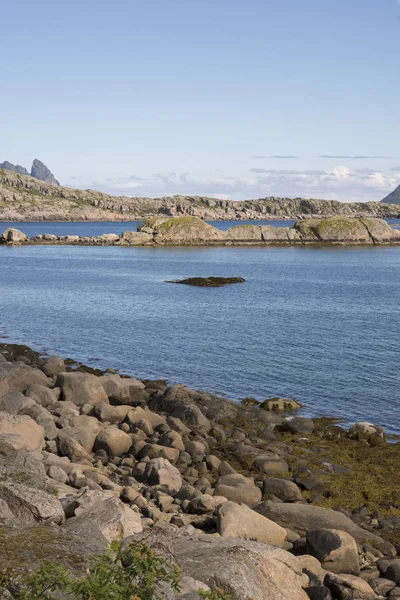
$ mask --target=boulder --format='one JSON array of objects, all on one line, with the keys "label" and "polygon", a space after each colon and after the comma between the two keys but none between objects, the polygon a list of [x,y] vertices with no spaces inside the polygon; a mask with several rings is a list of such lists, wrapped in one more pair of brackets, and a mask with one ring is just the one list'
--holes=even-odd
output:
[{"label": "boulder", "polygon": [[255,243],[263,243],[262,231],[260,226],[256,225],[238,225],[228,229],[224,232],[223,232],[225,240],[230,241],[242,243],[250,242]]},{"label": "boulder", "polygon": [[147,245],[152,243],[154,237],[150,233],[134,231],[124,231],[121,237],[121,245],[138,246]]},{"label": "boulder", "polygon": [[206,494],[200,494],[190,501],[187,511],[191,514],[201,515],[213,512],[215,508],[215,504],[213,496]]},{"label": "boulder", "polygon": [[107,541],[98,529],[94,523],[81,525],[79,532],[66,531],[62,528],[46,521],[45,523],[31,524],[24,526],[1,526],[0,531],[0,563],[17,576],[26,576],[26,574],[45,562],[59,565],[69,569],[75,574],[79,576],[84,574],[89,564],[89,557],[103,553],[107,545]]},{"label": "boulder", "polygon": [[156,458],[149,461],[146,465],[142,480],[151,485],[157,485],[160,490],[172,495],[177,494],[181,488],[183,483],[181,475],[177,468],[172,465],[166,458]]},{"label": "boulder", "polygon": [[225,538],[219,538],[203,535],[196,536],[178,537],[172,541],[173,556],[176,562],[186,576],[190,576],[204,582],[212,589],[216,587],[223,589],[233,600],[242,600],[246,599],[259,600],[309,600],[302,587],[303,578],[301,568],[295,557],[283,550],[267,544],[244,540]]},{"label": "boulder", "polygon": [[26,408],[29,408],[36,405],[36,403],[33,399],[25,397],[21,392],[14,390],[7,392],[4,395],[0,396],[0,412],[3,412],[15,415],[17,415]]},{"label": "boulder", "polygon": [[299,409],[303,406],[296,401],[292,399],[286,398],[275,397],[273,398],[267,399],[262,402],[259,407],[260,409],[268,411],[279,411],[277,412],[286,411],[290,411]]},{"label": "boulder", "polygon": [[281,527],[272,521],[255,512],[245,504],[238,504],[228,501],[219,506],[217,513],[217,521],[218,533],[223,537],[253,540],[260,542],[267,543],[277,546],[282,547],[286,538],[286,530]]},{"label": "boulder", "polygon": [[17,229],[13,228],[6,228],[0,237],[0,243],[6,243],[14,245],[20,244],[27,241],[28,237],[24,233]]},{"label": "boulder", "polygon": [[123,422],[127,415],[133,408],[129,405],[124,405],[114,406],[104,402],[101,402],[97,404],[96,403],[94,411],[97,418],[98,419],[103,422],[107,422],[111,424],[119,424]]},{"label": "boulder", "polygon": [[272,495],[278,498],[284,502],[290,503],[295,502],[302,502],[303,498],[301,492],[299,488],[294,482],[283,479],[273,478],[265,478],[263,482],[263,491],[262,489],[263,496],[268,495]]},{"label": "boulder", "polygon": [[103,426],[96,418],[83,415],[75,416],[70,418],[71,425],[60,430],[58,430],[58,440],[57,442],[60,448],[64,440],[71,439],[77,441],[82,446],[86,452],[90,453],[92,450],[97,436],[102,430]]},{"label": "boulder", "polygon": [[133,406],[137,404],[141,404],[147,397],[144,384],[139,380],[131,378],[124,378],[117,374],[108,374],[98,378],[111,402],[121,404]]},{"label": "boulder", "polygon": [[301,564],[303,572],[308,576],[309,580],[310,586],[314,586],[323,585],[324,579],[326,575],[326,570],[322,568],[320,562],[313,556],[307,554],[298,556],[298,562]]},{"label": "boulder", "polygon": [[25,394],[28,398],[32,398],[35,402],[45,408],[49,409],[54,406],[57,401],[57,397],[54,391],[42,385],[36,384],[30,384],[27,388]]},{"label": "boulder", "polygon": [[44,445],[44,429],[28,416],[17,416],[2,412],[0,412],[0,457],[9,454],[15,451],[28,451],[39,455]]},{"label": "boulder", "polygon": [[132,444],[132,440],[128,434],[122,431],[115,426],[109,426],[102,430],[97,436],[94,445],[94,451],[103,450],[110,456],[120,456],[128,452]]},{"label": "boulder", "polygon": [[54,440],[57,436],[58,432],[57,428],[55,424],[55,419],[51,413],[45,408],[35,403],[33,406],[26,407],[20,411],[20,415],[26,415],[32,418],[38,425],[42,426],[45,432],[45,438],[48,440]]},{"label": "boulder", "polygon": [[365,441],[371,445],[375,445],[382,442],[386,441],[385,433],[383,428],[379,426],[366,422],[358,422],[351,427],[348,432],[348,438],[360,441]]},{"label": "boulder", "polygon": [[61,524],[64,520],[64,512],[60,503],[55,496],[50,493],[44,485],[43,488],[37,487],[34,481],[25,473],[9,471],[0,481],[0,522],[15,518],[21,524],[25,525],[30,523],[46,521]]},{"label": "boulder", "polygon": [[180,434],[176,431],[169,431],[164,433],[160,436],[159,443],[160,445],[169,447],[174,448],[180,451],[185,451],[185,445]]},{"label": "boulder", "polygon": [[39,384],[47,387],[51,387],[51,383],[44,373],[38,369],[32,368],[20,362],[16,363],[11,363],[3,360],[0,364],[0,396],[4,394],[10,390],[25,391],[30,384]]},{"label": "boulder", "polygon": [[287,474],[289,470],[289,467],[287,462],[277,454],[270,452],[264,452],[255,456],[252,462],[252,467],[263,473],[272,475],[279,474]]},{"label": "boulder", "polygon": [[322,585],[315,586],[304,588],[307,593],[309,600],[334,600],[331,591],[326,587]]},{"label": "boulder", "polygon": [[334,596],[339,600],[377,600],[378,597],[368,583],[359,577],[352,575],[327,573],[323,584],[330,589]]},{"label": "boulder", "polygon": [[267,501],[259,504],[254,510],[259,513],[279,524],[283,527],[291,529],[300,535],[304,535],[308,530],[317,529],[334,529],[344,531],[348,533],[358,541],[363,541],[374,540],[380,543],[383,539],[369,531],[363,529],[357,525],[349,518],[343,514],[341,512],[313,505],[296,503],[275,503]]},{"label": "boulder", "polygon": [[142,531],[142,527],[140,515],[121,502],[117,497],[113,496],[100,499],[84,510],[80,511],[78,516],[73,517],[67,521],[64,527],[67,531],[73,530],[78,532],[82,523],[88,521],[99,529],[106,539],[110,542],[114,540],[126,538]]},{"label": "boulder", "polygon": [[168,460],[172,463],[176,463],[179,457],[179,450],[175,448],[163,446],[156,444],[145,444],[145,446],[141,449],[140,454],[140,458],[147,457],[151,459],[158,458],[164,458]]},{"label": "boulder", "polygon": [[98,377],[90,374],[78,372],[65,372],[58,374],[57,378],[56,385],[61,388],[63,400],[71,402],[79,407],[89,404],[94,405],[101,402],[108,402],[108,397]]},{"label": "boulder", "polygon": [[294,434],[303,434],[307,435],[312,433],[314,429],[314,422],[310,419],[299,417],[293,417],[291,416],[284,419],[281,424],[277,425],[277,429],[281,431],[287,431]]},{"label": "boulder", "polygon": [[141,233],[148,233],[152,234],[153,242],[159,245],[202,245],[205,243],[214,243],[224,239],[224,234],[218,229],[208,224],[199,218],[190,216],[181,216],[183,217],[167,218],[154,217],[147,220],[141,229]]},{"label": "boulder", "polygon": [[366,243],[372,244],[373,242],[366,227],[360,219],[340,216],[321,219],[308,218],[304,220],[297,221],[294,228],[300,235],[302,241],[307,242],[341,243],[352,244]]},{"label": "boulder", "polygon": [[319,530],[313,529],[306,532],[307,549],[308,553],[318,559],[325,570],[335,573],[358,574],[360,571],[360,565],[357,545],[354,538],[345,531],[330,529]]},{"label": "boulder", "polygon": [[251,508],[257,505],[262,500],[262,494],[260,489],[255,485],[253,480],[246,477],[240,474],[233,474],[229,475],[225,475],[219,478],[215,490],[215,496],[223,496],[232,502],[243,503]]},{"label": "boulder", "polygon": [[56,376],[61,373],[66,371],[65,364],[63,359],[57,356],[49,356],[42,367],[43,372],[50,377]]}]

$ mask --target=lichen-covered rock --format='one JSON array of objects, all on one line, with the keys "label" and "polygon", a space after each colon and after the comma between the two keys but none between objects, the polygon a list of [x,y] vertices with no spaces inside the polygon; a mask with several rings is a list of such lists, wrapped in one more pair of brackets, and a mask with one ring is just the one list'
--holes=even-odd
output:
[{"label": "lichen-covered rock", "polygon": [[155,243],[163,245],[197,245],[207,243],[212,243],[224,239],[223,233],[219,230],[196,217],[185,216],[181,217],[163,219],[157,218],[147,220],[141,230],[143,232],[152,234]]},{"label": "lichen-covered rock", "polygon": [[301,221],[297,221],[294,227],[300,234],[302,241],[309,242],[342,243],[357,243],[372,244],[373,240],[370,236],[366,227],[359,219],[342,217],[333,217],[326,219],[306,219]]}]

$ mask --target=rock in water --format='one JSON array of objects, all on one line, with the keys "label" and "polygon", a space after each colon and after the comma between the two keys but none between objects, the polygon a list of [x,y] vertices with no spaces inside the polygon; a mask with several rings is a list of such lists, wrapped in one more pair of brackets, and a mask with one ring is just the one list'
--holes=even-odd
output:
[{"label": "rock in water", "polygon": [[60,184],[55,178],[51,171],[38,159],[34,159],[31,170],[31,176],[41,181],[55,185],[59,186]]},{"label": "rock in water", "polygon": [[206,278],[198,277],[194,277],[181,280],[167,281],[169,283],[175,283],[188,285],[192,286],[203,287],[220,287],[225,285],[230,284],[245,282],[245,279],[240,277],[210,277]]}]

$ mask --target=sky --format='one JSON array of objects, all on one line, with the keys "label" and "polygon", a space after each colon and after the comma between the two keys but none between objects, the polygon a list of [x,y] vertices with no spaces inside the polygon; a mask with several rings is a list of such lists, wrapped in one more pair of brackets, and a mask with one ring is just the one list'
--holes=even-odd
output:
[{"label": "sky", "polygon": [[236,200],[269,196],[308,197],[352,201],[380,200],[400,184],[400,79],[399,75],[400,0],[112,0],[68,0],[14,0],[1,6],[0,159],[30,167],[35,156],[45,162],[63,185],[129,196],[204,195]]}]

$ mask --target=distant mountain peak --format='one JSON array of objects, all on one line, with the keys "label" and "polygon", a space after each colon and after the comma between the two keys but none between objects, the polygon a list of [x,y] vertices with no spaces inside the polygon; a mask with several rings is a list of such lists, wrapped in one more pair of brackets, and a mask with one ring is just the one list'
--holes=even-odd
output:
[{"label": "distant mountain peak", "polygon": [[55,185],[59,186],[60,184],[55,178],[53,174],[43,162],[36,158],[35,158],[32,165],[31,172],[31,176],[41,181]]},{"label": "distant mountain peak", "polygon": [[394,204],[400,204],[400,184],[396,189],[383,199],[381,202],[385,203]]},{"label": "distant mountain peak", "polygon": [[30,174],[26,168],[19,165],[15,165],[7,161],[0,163],[0,169],[4,169],[21,175],[29,175],[34,178],[41,181],[54,185],[60,186],[60,184],[55,178],[53,174],[43,162],[36,158],[35,158],[33,162]]},{"label": "distant mountain peak", "polygon": [[3,169],[14,172],[18,174],[25,175],[29,175],[29,173],[26,168],[25,168],[20,165],[15,165],[9,162],[10,161],[5,161],[1,163],[0,164],[0,168]]}]

